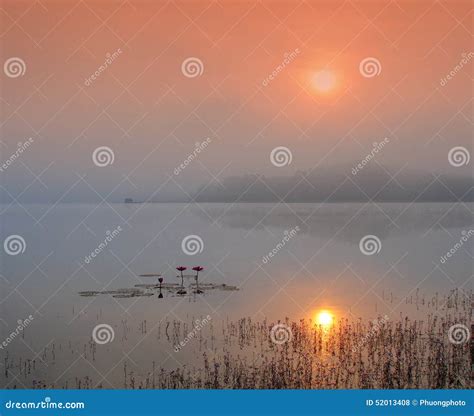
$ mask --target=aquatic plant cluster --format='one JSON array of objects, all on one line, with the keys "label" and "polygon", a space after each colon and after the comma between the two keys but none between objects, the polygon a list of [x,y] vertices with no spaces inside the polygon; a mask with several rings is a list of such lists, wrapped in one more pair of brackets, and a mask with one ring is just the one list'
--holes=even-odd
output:
[{"label": "aquatic plant cluster", "polygon": [[78,292],[81,297],[91,297],[99,295],[110,295],[115,298],[125,298],[148,297],[153,296],[157,290],[157,295],[159,299],[164,298],[163,291],[172,296],[183,296],[188,295],[184,282],[185,278],[191,278],[195,281],[187,286],[194,295],[200,295],[210,290],[236,291],[240,289],[235,286],[225,284],[205,283],[199,283],[199,273],[205,269],[201,266],[195,266],[191,269],[195,272],[193,275],[183,275],[188,268],[184,266],[179,266],[175,269],[180,273],[177,277],[181,279],[181,284],[164,282],[164,278],[160,274],[150,273],[140,275],[140,277],[153,278],[157,278],[157,283],[153,284],[137,284],[132,288],[122,288],[110,290],[101,290],[97,291],[93,290],[83,291]]},{"label": "aquatic plant cluster", "polygon": [[[413,320],[405,316],[393,317],[379,316],[376,320],[350,319],[342,317],[329,326],[320,325],[311,319],[274,321],[247,318],[218,321],[210,316],[195,330],[196,317],[189,317],[191,323],[178,320],[143,320],[139,326],[139,335],[131,331],[138,326],[122,321],[122,331],[106,349],[91,340],[83,344],[58,345],[54,343],[45,347],[40,357],[14,357],[8,354],[4,361],[3,380],[8,388],[109,388],[111,383],[114,388],[183,389],[352,389],[466,389],[472,385],[471,370],[473,351],[471,336],[463,338],[463,342],[451,342],[450,329],[458,326],[471,327],[473,292],[466,295],[456,290],[448,296],[441,297],[406,299],[406,304],[429,308],[425,319]],[[144,357],[144,364],[138,367],[126,359],[120,361],[123,375],[121,379],[118,371],[107,385],[92,368],[90,375],[67,374],[58,367],[60,353],[75,361],[82,359],[86,361],[84,368],[94,367],[112,352],[108,348],[117,348],[122,351],[127,340],[143,340],[150,339],[154,353]],[[278,325],[287,327],[292,335],[277,343],[271,329]],[[166,364],[167,352],[155,347],[164,345],[174,352],[172,363]],[[63,375],[59,378],[49,377],[50,373]],[[186,346],[176,351],[175,347],[182,344]]]}]

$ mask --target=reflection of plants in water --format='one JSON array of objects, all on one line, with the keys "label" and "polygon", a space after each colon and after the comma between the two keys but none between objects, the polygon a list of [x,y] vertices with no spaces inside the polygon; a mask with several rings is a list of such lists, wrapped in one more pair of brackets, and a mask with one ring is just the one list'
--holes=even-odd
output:
[{"label": "reflection of plants in water", "polygon": [[163,278],[161,277],[158,279],[159,283],[159,291],[158,298],[163,298],[162,289]]},{"label": "reflection of plants in water", "polygon": [[[391,203],[384,204],[382,212],[377,204],[364,203],[359,206],[348,203],[329,204],[296,204],[290,207],[286,206],[272,206],[271,211],[268,207],[249,204],[237,204],[231,208],[217,207],[209,207],[206,211],[208,215],[198,210],[192,212],[207,222],[211,218],[219,218],[219,222],[227,227],[247,230],[262,229],[271,227],[282,230],[290,229],[298,225],[301,231],[297,235],[304,238],[304,234],[321,239],[333,239],[358,245],[361,236],[366,234],[368,229],[374,230],[377,236],[383,241],[390,237],[401,236],[405,238],[413,233],[422,234],[430,230],[438,230],[459,228],[464,229],[472,227],[472,213],[460,204],[415,204],[408,206],[403,204]],[[395,228],[391,219],[396,219],[397,226]],[[335,228],[341,232],[334,234]]]},{"label": "reflection of plants in water", "polygon": [[[179,389],[194,388],[282,388],[307,389],[311,388],[416,389],[470,388],[471,376],[470,341],[457,344],[450,342],[449,335],[454,326],[464,325],[472,331],[471,323],[473,293],[454,290],[448,296],[420,297],[416,295],[416,305],[425,305],[427,312],[426,318],[417,320],[391,314],[390,320],[381,316],[374,320],[339,318],[328,328],[313,320],[256,321],[250,318],[212,322],[196,334],[195,340],[187,346],[186,353],[176,358],[184,365],[176,368],[174,363],[165,363],[167,345],[171,349],[185,339],[192,327],[188,322],[157,318],[140,321],[124,319],[116,327],[115,341],[108,350],[101,349],[91,340],[84,342],[75,338],[59,344],[55,341],[45,346],[39,357],[33,353],[21,354],[13,349],[6,355],[0,381],[5,388],[98,388],[102,387]],[[111,355],[118,351],[120,358],[126,342],[136,343],[137,339],[146,339],[156,355],[143,354],[138,368],[135,362],[124,361],[122,383],[110,374],[111,385],[105,383],[91,367],[104,362],[104,354]],[[287,326],[292,335],[288,342],[276,344],[272,341],[271,330],[277,324]],[[86,360],[88,365],[75,366],[72,371],[62,371],[78,360]],[[191,322],[196,322],[196,317],[190,317]],[[410,296],[405,302],[414,301]],[[64,375],[56,379],[58,372]]]},{"label": "reflection of plants in water", "polygon": [[[188,346],[186,355],[196,358],[191,364],[183,365],[187,358],[178,354],[177,360],[184,363],[180,368],[155,367],[155,361],[142,365],[138,371],[131,372],[124,362],[123,388],[138,388],[184,389],[188,388],[309,389],[359,388],[366,389],[428,389],[469,388],[471,359],[469,342],[454,344],[449,342],[448,333],[454,324],[470,325],[472,292],[462,296],[460,291],[454,291],[448,296],[420,300],[428,309],[427,319],[417,320],[391,315],[389,320],[379,317],[375,323],[371,320],[340,318],[328,328],[315,321],[309,320],[273,322],[266,320],[258,321],[248,318],[211,323],[200,331]],[[22,387],[45,388],[98,388],[101,379],[96,373],[83,377],[67,373],[57,381],[45,380],[44,367],[57,368],[61,361],[56,354],[65,354],[64,367],[77,358],[77,352],[81,351],[86,361],[100,361],[99,354],[106,353],[89,344],[70,344],[59,346],[54,343],[44,348],[40,362],[32,356],[18,357],[12,354],[7,357],[1,376],[5,377],[7,388],[14,388],[15,376],[22,379]],[[142,331],[138,336],[150,335],[149,342],[169,345],[170,349],[185,339],[190,330],[189,323],[177,320],[157,320],[155,324],[144,321],[139,327]],[[277,324],[284,324],[291,330],[292,338],[282,344],[275,344],[271,338],[271,329]],[[137,328],[135,321],[132,326],[124,319],[121,336],[117,335],[114,347],[122,350],[120,343],[133,336],[132,328]]]},{"label": "reflection of plants in water", "polygon": [[195,268],[194,266],[192,270],[196,272],[195,278],[196,284],[196,288],[194,292],[195,293],[200,294],[204,293],[203,291],[199,289],[199,287],[198,276],[200,271],[204,270],[204,268],[200,266],[196,266]]},{"label": "reflection of plants in water", "polygon": [[[163,290],[165,290],[171,294],[178,294],[184,288],[178,283],[167,283],[159,282],[159,284],[137,284],[132,288],[122,288],[113,290],[91,291],[81,291],[77,293],[82,297],[92,297],[100,295],[110,295],[115,298],[126,298],[149,297],[154,295],[154,290],[158,289],[158,297],[163,299]],[[196,292],[197,287],[197,283],[191,283],[190,286],[194,293],[204,293],[212,290],[229,291],[238,291],[239,288],[231,285],[211,283],[205,283],[199,284],[199,292]]]},{"label": "reflection of plants in water", "polygon": [[179,272],[180,270],[181,282],[181,286],[180,290],[178,290],[177,294],[183,295],[187,293],[185,289],[184,288],[184,278],[183,271],[187,270],[187,268],[183,266],[180,266],[176,268]]}]

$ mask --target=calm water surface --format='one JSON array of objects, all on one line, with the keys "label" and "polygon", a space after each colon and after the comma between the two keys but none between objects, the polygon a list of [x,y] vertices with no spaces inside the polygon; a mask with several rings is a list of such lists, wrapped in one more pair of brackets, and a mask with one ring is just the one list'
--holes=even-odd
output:
[{"label": "calm water surface", "polygon": [[[372,319],[385,313],[391,318],[407,315],[414,319],[428,313],[427,305],[438,292],[442,297],[454,288],[472,289],[472,241],[468,240],[445,263],[440,260],[472,228],[474,204],[352,204],[107,204],[97,205],[79,204],[2,206],[2,235],[20,234],[26,241],[26,252],[16,256],[2,255],[0,287],[2,298],[0,331],[3,340],[16,328],[17,320],[33,315],[34,319],[21,335],[0,352],[3,357],[39,358],[54,345],[56,365],[37,369],[23,382],[28,385],[31,377],[61,381],[85,374],[119,380],[124,363],[115,364],[127,353],[127,364],[139,374],[153,360],[170,368],[195,360],[193,351],[201,342],[212,343],[212,339],[189,341],[194,346],[173,354],[172,328],[166,330],[166,322],[185,321],[190,331],[194,320],[209,315],[215,328],[223,322],[249,316],[256,320],[296,319],[313,317],[318,310],[328,309],[337,317]],[[140,274],[161,273],[166,283],[179,283],[176,270],[177,265],[204,267],[200,282],[235,285],[239,291],[210,290],[201,295],[178,296],[165,290],[162,300],[156,296],[120,299],[107,295],[80,297],[79,291],[127,288],[156,282],[156,278],[140,277]],[[91,354],[85,346],[90,340],[93,328],[100,323],[107,323],[115,329],[115,341],[99,348],[93,369],[85,366],[79,358],[82,353]],[[366,235],[375,235],[381,242],[380,251],[373,255],[364,255],[358,243]],[[202,252],[190,256],[183,252],[182,240],[189,235],[199,236],[202,241]],[[2,383],[11,386],[11,377],[6,381],[2,374]],[[85,259],[96,250],[96,258]],[[100,246],[108,235],[107,247]],[[209,334],[208,327],[201,334]]]}]

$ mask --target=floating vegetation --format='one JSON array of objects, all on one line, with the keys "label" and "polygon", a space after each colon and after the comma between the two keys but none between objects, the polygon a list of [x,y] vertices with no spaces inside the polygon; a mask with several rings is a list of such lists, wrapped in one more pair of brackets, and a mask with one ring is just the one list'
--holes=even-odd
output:
[{"label": "floating vegetation", "polygon": [[199,287],[199,289],[204,290],[211,290],[215,289],[227,291],[237,291],[240,289],[236,286],[233,286],[224,284],[206,283],[201,283],[197,284],[195,283],[191,283],[190,286],[191,288],[195,288]]},{"label": "floating vegetation", "polygon": [[133,295],[137,296],[144,292],[137,288],[121,288],[119,289],[114,290],[94,291],[84,291],[78,292],[79,295],[84,297],[88,297],[95,296],[102,294],[107,295]]},{"label": "floating vegetation", "polygon": [[83,291],[79,292],[79,295],[83,297],[90,297],[95,296],[101,292],[98,291]]},{"label": "floating vegetation", "polygon": [[[115,298],[149,297],[154,295],[154,290],[160,290],[161,294],[160,285],[158,284],[136,284],[134,288],[125,288],[113,290],[95,291],[82,291],[77,293],[83,297],[93,297],[99,295],[111,295]],[[232,291],[237,291],[240,289],[235,286],[223,284],[209,283],[192,283],[188,286],[194,290],[199,289],[199,293],[204,293],[211,290]],[[169,293],[174,294],[179,294],[183,290],[181,285],[177,283],[161,283],[161,289],[165,290]]]},{"label": "floating vegetation", "polygon": [[[161,285],[157,284],[135,284],[137,285],[133,285],[138,288],[151,289],[159,289]],[[162,283],[161,286],[164,289],[175,289],[181,286],[177,283]]]},{"label": "floating vegetation", "polygon": [[155,293],[147,292],[131,292],[133,293],[128,293],[116,294],[112,296],[115,298],[123,298],[142,297],[147,297],[155,295],[153,294]]}]

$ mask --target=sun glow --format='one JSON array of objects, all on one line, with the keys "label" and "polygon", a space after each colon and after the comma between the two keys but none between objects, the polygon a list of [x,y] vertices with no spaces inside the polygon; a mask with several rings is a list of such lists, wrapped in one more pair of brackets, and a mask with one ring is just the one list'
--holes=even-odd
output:
[{"label": "sun glow", "polygon": [[327,93],[334,89],[336,85],[336,78],[333,72],[328,70],[322,70],[315,73],[312,78],[312,84],[315,89],[319,92],[323,93]]},{"label": "sun glow", "polygon": [[317,314],[316,319],[316,323],[320,325],[325,327],[329,327],[333,324],[333,320],[334,318],[333,314],[326,310],[322,310]]}]

